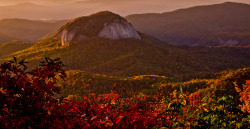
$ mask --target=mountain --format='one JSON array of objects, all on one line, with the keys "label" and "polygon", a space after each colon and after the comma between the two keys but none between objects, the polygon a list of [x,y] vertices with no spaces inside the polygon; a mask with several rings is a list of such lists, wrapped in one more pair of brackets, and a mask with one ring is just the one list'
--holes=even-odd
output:
[{"label": "mountain", "polygon": [[163,13],[159,14],[144,14],[130,15],[125,18],[132,23],[135,28],[139,31],[148,34],[157,38],[164,41],[174,44],[182,45],[205,46],[218,46],[223,45],[236,46],[240,46],[249,45],[250,43],[249,34],[250,36],[250,16],[249,18],[250,10],[250,5],[238,3],[226,2],[226,3],[204,6],[199,6],[185,9],[181,9],[176,11]]},{"label": "mountain", "polygon": [[[163,12],[172,11],[182,8],[186,8],[195,6],[216,4],[228,1],[229,0],[174,0],[153,0],[155,1],[149,0],[81,0],[77,2],[76,1],[73,5],[76,7],[88,7],[89,12],[93,12],[107,10],[118,13],[119,14],[123,16],[138,13],[138,14],[145,13],[159,13]],[[250,3],[248,0],[234,0],[234,1],[246,3]]]},{"label": "mountain", "polygon": [[43,21],[38,21],[22,19],[2,19],[4,20],[0,20],[0,43],[6,42],[14,40],[18,40],[26,42],[33,42],[37,41],[46,35],[50,33],[55,33],[57,29],[67,22],[67,20],[61,20],[55,21],[51,20]]},{"label": "mountain", "polygon": [[68,23],[59,29],[56,34],[57,37],[61,37],[62,41],[63,46],[64,45],[68,42],[75,40],[81,40],[86,38],[87,37],[97,37],[104,38],[112,40],[122,39],[126,38],[130,38],[141,39],[140,35],[137,32],[130,23],[128,23],[125,19],[118,15],[108,11],[103,11],[92,15],[80,17]]},{"label": "mountain", "polygon": [[[1,12],[5,12],[6,13],[1,13],[0,15],[0,19],[5,19],[16,18],[20,18],[24,19],[33,18],[33,19],[35,18],[40,19],[43,17],[39,16],[39,14],[40,11],[44,11],[44,15],[47,11],[48,14],[50,13],[46,10],[47,7],[31,3],[20,3],[20,4],[4,6],[0,6],[0,10]],[[28,14],[30,15],[27,15]]]},{"label": "mountain", "polygon": [[[177,1],[169,0],[153,0],[155,1],[149,0],[0,0],[0,4],[5,6],[0,6],[0,12],[5,12],[0,14],[0,19],[4,19],[17,18],[34,20],[45,19],[55,19],[59,20],[64,19],[72,19],[76,17],[89,15],[96,12],[108,10],[116,13],[120,15],[124,16],[137,13],[141,14],[142,13],[158,13],[176,10],[182,8],[186,8],[201,5],[206,5],[217,4],[228,0],[175,0]],[[250,3],[249,0],[232,0],[239,2]]]},{"label": "mountain", "polygon": [[13,40],[14,38],[6,34],[0,33],[0,43],[7,42]]},{"label": "mountain", "polygon": [[[38,42],[32,46],[23,50],[8,55],[8,57],[0,58],[0,62],[9,61],[15,56],[18,60],[25,59],[30,62],[31,68],[37,66],[40,61],[44,59],[44,57],[49,57],[53,58],[60,57],[66,66],[66,70],[82,70],[91,73],[118,76],[154,75],[163,75],[171,77],[179,76],[185,74],[192,74],[202,72],[213,72],[227,69],[249,67],[250,63],[249,59],[250,55],[249,47],[201,47],[181,46],[171,45],[144,34],[142,33],[138,33],[141,38],[131,37],[129,38],[123,37],[116,39],[111,39],[99,36],[98,34],[102,29],[106,25],[112,24],[117,19],[123,19],[122,17],[110,12],[106,15],[107,12],[101,12],[90,16],[77,18],[66,24],[53,36]],[[70,29],[80,25],[79,31],[78,29],[75,34],[84,34],[85,37],[81,39],[75,39],[76,35],[72,36],[73,38],[65,44],[62,44],[63,39],[57,35],[66,28]],[[97,20],[100,16],[105,16],[106,20]],[[86,21],[94,21],[93,23],[85,25]],[[84,27],[92,27],[85,31]],[[117,31],[118,34],[123,31],[122,29]]]}]

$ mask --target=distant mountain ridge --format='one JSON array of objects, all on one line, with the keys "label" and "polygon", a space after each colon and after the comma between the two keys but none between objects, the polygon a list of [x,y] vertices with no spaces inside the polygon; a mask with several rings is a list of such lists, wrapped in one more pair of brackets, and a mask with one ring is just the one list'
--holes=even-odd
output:
[{"label": "distant mountain ridge", "polygon": [[250,16],[249,18],[250,10],[250,5],[239,3],[228,2],[220,4],[203,6],[199,6],[185,9],[181,9],[176,11],[163,13],[159,14],[144,14],[130,15],[125,18],[132,23],[137,30],[155,37],[159,39],[173,44],[186,45],[210,46],[214,46],[225,45],[233,46],[250,45],[250,40],[249,38],[250,34]]},{"label": "distant mountain ridge", "polygon": [[0,20],[0,43],[8,42],[14,40],[18,40],[26,42],[35,42],[42,38],[44,36],[50,33],[55,33],[57,29],[65,23],[68,21],[66,20],[62,20],[52,21],[46,20],[48,21],[36,21],[32,20],[20,19],[14,18],[16,19],[6,19]]},{"label": "distant mountain ridge", "polygon": [[[158,13],[172,11],[177,9],[191,7],[201,5],[209,5],[213,4],[220,3],[227,0],[175,0],[177,1],[171,0],[1,0],[0,5],[6,5],[4,6],[0,6],[0,12],[5,12],[0,14],[0,19],[17,18],[36,20],[41,19],[55,19],[59,20],[64,19],[71,19],[82,16],[87,15],[101,11],[109,10],[118,14],[124,16],[137,13],[141,14],[142,13],[147,13],[154,12]],[[248,0],[233,0],[236,1],[250,3]]]}]

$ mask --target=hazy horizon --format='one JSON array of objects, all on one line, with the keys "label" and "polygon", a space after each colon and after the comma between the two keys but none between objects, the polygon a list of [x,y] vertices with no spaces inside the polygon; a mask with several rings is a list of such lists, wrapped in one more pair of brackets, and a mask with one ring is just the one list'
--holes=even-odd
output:
[{"label": "hazy horizon", "polygon": [[250,1],[248,0],[187,0],[153,0],[155,1],[149,0],[126,0],[122,1],[118,0],[41,0],[43,1],[39,0],[0,0],[0,6],[17,5],[15,4],[26,3],[31,3],[43,5],[52,4],[56,5],[60,4],[66,4],[73,3],[81,1],[90,2],[95,2],[100,1],[104,3],[110,1],[122,2],[126,2],[130,1],[137,2],[139,1],[143,3],[144,2],[148,2],[150,1],[151,3],[160,2],[166,2],[170,4],[175,4],[181,2],[184,4],[189,3],[196,4],[194,3],[199,4],[203,3],[206,4],[218,3],[225,2],[235,2],[246,3],[250,3]]},{"label": "hazy horizon", "polygon": [[132,14],[151,13],[159,13],[173,11],[178,9],[191,7],[195,6],[216,4],[226,2],[234,2],[245,3],[250,4],[250,0],[153,0],[110,0],[41,0],[0,0],[0,19],[16,18],[31,19],[35,20],[42,19],[71,19],[77,17],[91,14],[100,11],[107,11],[105,10],[111,11],[120,15],[125,16]]}]

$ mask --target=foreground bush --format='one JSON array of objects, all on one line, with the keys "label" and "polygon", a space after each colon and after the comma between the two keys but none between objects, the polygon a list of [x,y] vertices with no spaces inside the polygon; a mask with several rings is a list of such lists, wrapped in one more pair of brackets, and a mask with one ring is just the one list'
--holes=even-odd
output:
[{"label": "foreground bush", "polygon": [[17,62],[16,60],[9,63],[3,63],[0,67],[0,128],[120,128],[167,128],[247,128],[250,126],[249,105],[249,80],[245,85],[243,90],[239,90],[241,97],[242,105],[239,106],[234,104],[231,96],[221,98],[217,100],[210,98],[200,98],[199,91],[191,94],[187,93],[183,93],[181,86],[179,91],[175,91],[167,97],[160,90],[155,96],[149,96],[142,94],[129,98],[124,97],[114,91],[108,94],[103,94],[97,96],[93,93],[86,97],[83,97],[82,101],[78,101],[74,99],[69,100],[65,99],[57,99],[53,96],[60,93],[60,89],[54,86],[56,82],[55,76],[59,73],[63,79],[65,76],[64,70],[61,69],[63,65],[59,59],[53,60],[46,58],[46,61],[42,63],[41,67],[30,72],[26,72],[25,61]]},{"label": "foreground bush", "polygon": [[49,118],[50,108],[54,107],[59,102],[53,98],[54,94],[59,92],[60,89],[54,86],[55,82],[56,84],[55,75],[60,72],[64,76],[64,72],[61,68],[63,64],[58,60],[53,60],[46,58],[46,62],[42,62],[42,67],[34,70],[30,72],[25,71],[27,68],[24,60],[18,63],[14,57],[15,60],[9,63],[5,63],[1,64],[0,69],[0,115],[0,121],[2,128],[24,128],[33,127],[31,128],[43,127],[46,122]]}]

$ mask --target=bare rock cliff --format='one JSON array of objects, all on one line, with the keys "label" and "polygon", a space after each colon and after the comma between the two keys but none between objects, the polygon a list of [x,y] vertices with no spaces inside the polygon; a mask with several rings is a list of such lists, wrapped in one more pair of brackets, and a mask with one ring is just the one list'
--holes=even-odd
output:
[{"label": "bare rock cliff", "polygon": [[77,36],[78,31],[79,33],[80,27],[78,26],[73,29],[71,30],[64,29],[61,34],[61,41],[62,45],[64,45],[69,42],[73,40],[80,40],[85,38],[87,37],[81,34],[78,34]]},{"label": "bare rock cliff", "polygon": [[132,38],[141,39],[141,38],[137,32],[133,27],[131,27],[133,26],[126,21],[117,19],[112,22],[113,23],[108,24],[106,23],[104,24],[104,28],[99,32],[98,36],[101,37],[113,40],[128,38]]},{"label": "bare rock cliff", "polygon": [[62,45],[64,45],[68,42],[73,40],[78,29],[76,28],[74,29],[70,31],[69,31],[65,29],[62,31],[61,38]]}]

